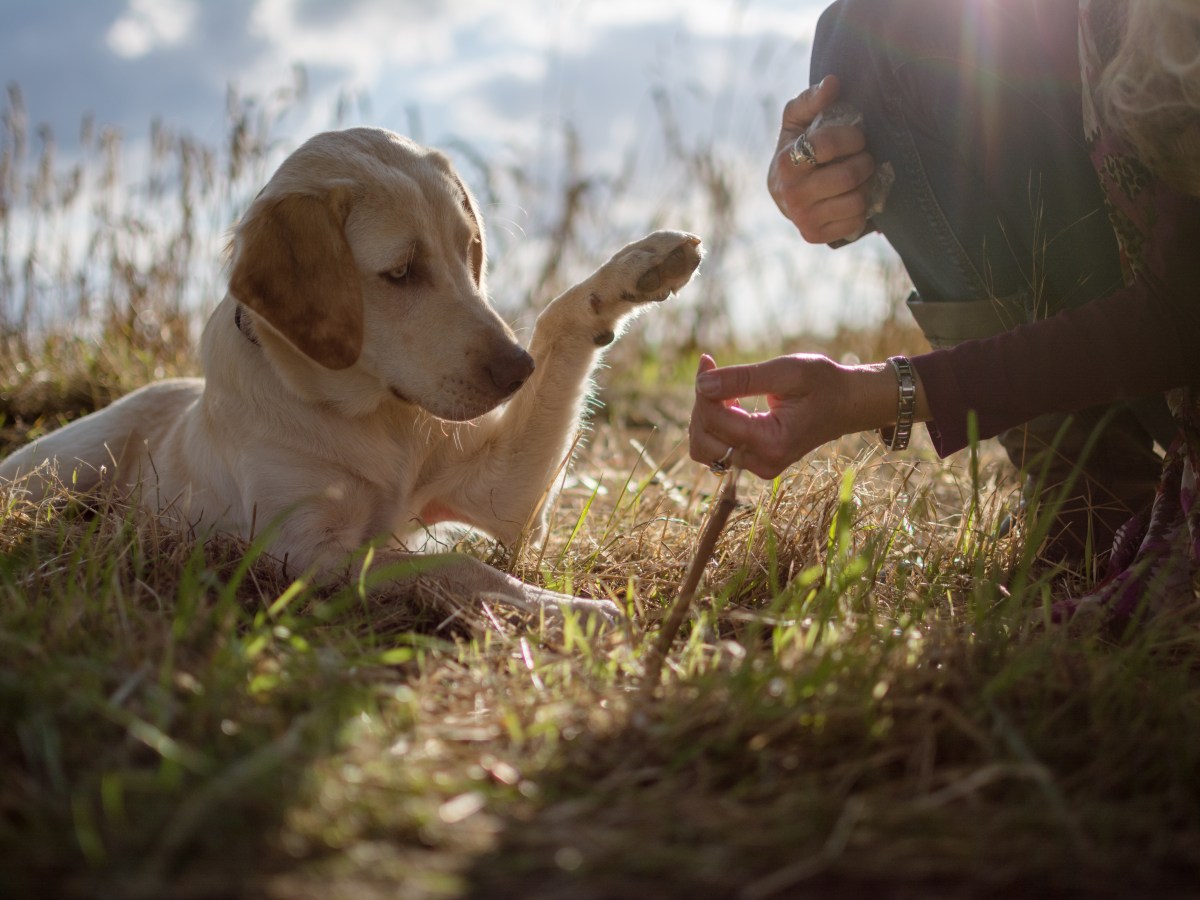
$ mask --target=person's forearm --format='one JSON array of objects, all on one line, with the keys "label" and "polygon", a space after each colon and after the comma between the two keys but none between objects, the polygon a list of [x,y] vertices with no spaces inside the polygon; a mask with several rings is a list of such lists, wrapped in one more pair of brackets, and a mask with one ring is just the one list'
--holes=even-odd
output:
[{"label": "person's forearm", "polygon": [[1066,412],[1200,382],[1200,356],[1194,349],[1200,339],[1200,310],[1156,307],[1152,297],[1138,296],[1131,288],[1065,313],[985,340],[973,341],[913,358],[913,367],[923,381],[921,394],[929,405],[925,417],[939,454],[946,455],[967,445],[967,414],[975,412],[980,438],[988,438],[1047,412]]}]

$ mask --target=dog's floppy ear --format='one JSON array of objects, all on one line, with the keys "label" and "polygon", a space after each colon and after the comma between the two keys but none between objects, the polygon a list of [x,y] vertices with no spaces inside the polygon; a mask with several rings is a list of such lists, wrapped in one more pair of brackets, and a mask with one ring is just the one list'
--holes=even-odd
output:
[{"label": "dog's floppy ear", "polygon": [[343,230],[349,203],[348,194],[336,188],[323,194],[294,193],[255,202],[239,229],[229,289],[234,297],[284,335],[295,347],[322,366],[334,370],[350,367],[359,357],[363,339],[363,308],[360,277]]},{"label": "dog's floppy ear", "polygon": [[474,222],[476,238],[470,248],[471,264],[473,277],[477,287],[483,290],[483,284],[485,273],[486,251],[485,237],[482,218],[479,213],[475,199],[462,180],[457,175],[452,173],[453,177],[463,196],[462,206]]}]

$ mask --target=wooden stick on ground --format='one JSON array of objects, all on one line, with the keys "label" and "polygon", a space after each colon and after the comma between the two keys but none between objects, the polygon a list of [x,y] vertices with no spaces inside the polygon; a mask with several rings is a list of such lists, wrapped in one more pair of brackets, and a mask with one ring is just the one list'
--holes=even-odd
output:
[{"label": "wooden stick on ground", "polygon": [[701,533],[694,556],[679,590],[679,594],[648,657],[643,678],[642,691],[644,698],[652,696],[660,680],[662,664],[688,611],[705,568],[713,553],[717,541],[736,504],[737,498],[737,482],[741,469],[734,467],[728,473],[717,500]]}]

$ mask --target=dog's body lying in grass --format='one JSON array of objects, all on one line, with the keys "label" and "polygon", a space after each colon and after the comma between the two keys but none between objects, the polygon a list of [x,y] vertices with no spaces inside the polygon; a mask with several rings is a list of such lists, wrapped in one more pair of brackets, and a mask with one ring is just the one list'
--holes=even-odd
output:
[{"label": "dog's body lying in grass", "polygon": [[[204,378],[156,382],[23,448],[0,463],[0,475],[39,500],[60,482],[86,492],[108,483],[184,528],[214,529],[247,538],[270,523],[278,525],[270,550],[295,570],[335,571],[364,542],[387,536],[392,559],[403,559],[405,539],[440,521],[461,521],[510,544],[537,519],[551,482],[575,440],[590,376],[600,352],[638,305],[663,299],[688,282],[700,260],[699,239],[681,232],[657,232],[621,250],[591,276],[553,301],[539,317],[526,353],[486,298],[484,233],[475,202],[444,156],[382,130],[355,129],[318,135],[288,158],[254,202],[235,233],[229,291],[206,325],[202,343]],[[445,565],[424,569],[454,595],[492,596],[525,608],[552,601],[589,605],[516,580],[465,555],[446,554]]]}]

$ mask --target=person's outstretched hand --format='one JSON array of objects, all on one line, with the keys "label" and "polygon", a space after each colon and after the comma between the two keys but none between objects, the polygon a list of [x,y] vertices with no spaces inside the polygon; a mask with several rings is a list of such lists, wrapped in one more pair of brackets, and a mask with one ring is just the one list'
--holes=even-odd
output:
[{"label": "person's outstretched hand", "polygon": [[818,165],[794,164],[789,155],[789,150],[797,137],[806,131],[818,114],[837,99],[840,89],[838,77],[830,75],[787,103],[784,107],[780,135],[768,172],[768,190],[783,215],[794,223],[806,241],[813,243],[828,243],[851,238],[861,233],[866,226],[869,184],[876,167],[874,159],[866,150],[865,135],[860,127],[848,125],[833,125],[818,128],[809,136]]},{"label": "person's outstretched hand", "polygon": [[[689,429],[690,456],[705,465],[721,460],[765,478],[773,478],[812,450],[843,435],[891,424],[896,420],[897,380],[888,363],[845,367],[824,356],[803,354],[778,357],[761,363],[718,368],[711,356],[703,355],[697,372],[695,401]],[[751,412],[736,401],[753,396],[765,396],[768,410]],[[725,458],[726,451],[733,447],[732,456]]]}]

